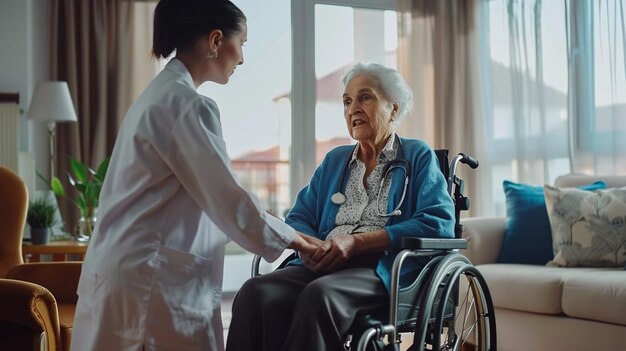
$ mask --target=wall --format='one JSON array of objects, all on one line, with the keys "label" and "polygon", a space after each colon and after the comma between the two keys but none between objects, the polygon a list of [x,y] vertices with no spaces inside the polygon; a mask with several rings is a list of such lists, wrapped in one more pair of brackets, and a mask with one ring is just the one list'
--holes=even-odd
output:
[{"label": "wall", "polygon": [[[35,86],[40,81],[49,79],[49,0],[0,0],[0,92],[18,92],[20,96],[20,107],[21,111],[27,111]],[[34,156],[36,169],[46,176],[48,168],[48,137],[46,127],[42,124],[28,121],[23,114],[20,123],[20,151],[30,152]]]}]

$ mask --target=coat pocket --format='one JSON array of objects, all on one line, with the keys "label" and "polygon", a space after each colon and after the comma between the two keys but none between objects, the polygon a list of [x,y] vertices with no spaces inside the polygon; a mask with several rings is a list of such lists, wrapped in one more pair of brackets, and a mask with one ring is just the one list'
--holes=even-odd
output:
[{"label": "coat pocket", "polygon": [[146,343],[155,345],[182,348],[195,348],[206,343],[207,339],[212,332],[210,324],[213,312],[211,268],[211,260],[197,256],[181,251],[161,246],[154,258],[154,275],[151,290],[151,296],[146,324]]}]

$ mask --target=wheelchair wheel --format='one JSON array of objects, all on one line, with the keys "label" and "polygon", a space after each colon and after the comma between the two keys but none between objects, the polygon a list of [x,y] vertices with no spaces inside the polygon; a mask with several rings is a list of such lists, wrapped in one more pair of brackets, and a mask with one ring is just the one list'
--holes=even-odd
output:
[{"label": "wheelchair wheel", "polygon": [[430,292],[422,301],[422,305],[420,309],[423,313],[417,322],[413,350],[475,350],[484,351],[497,349],[495,318],[491,297],[484,279],[478,270],[468,262],[465,257],[459,254],[453,254],[446,257],[440,264],[433,276],[430,287]]}]

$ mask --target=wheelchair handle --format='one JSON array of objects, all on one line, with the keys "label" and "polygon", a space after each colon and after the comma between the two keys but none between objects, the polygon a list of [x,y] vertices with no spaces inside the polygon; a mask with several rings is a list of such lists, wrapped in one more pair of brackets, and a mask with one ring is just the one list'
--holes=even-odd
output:
[{"label": "wheelchair handle", "polygon": [[478,160],[464,153],[458,153],[453,159],[450,163],[448,178],[448,193],[453,197],[453,184],[457,181],[456,172],[457,166],[459,162],[466,164],[473,169],[477,168],[479,164]]},{"label": "wheelchair handle", "polygon": [[461,155],[462,157],[460,160],[461,163],[467,164],[470,168],[475,169],[479,166],[479,161],[473,157],[467,154],[463,153],[459,153],[460,157]]}]

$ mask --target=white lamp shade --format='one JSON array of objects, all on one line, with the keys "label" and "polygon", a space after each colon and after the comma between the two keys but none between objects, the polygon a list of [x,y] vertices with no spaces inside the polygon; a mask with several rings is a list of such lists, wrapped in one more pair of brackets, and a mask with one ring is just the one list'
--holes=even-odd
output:
[{"label": "white lamp shade", "polygon": [[46,81],[37,84],[28,112],[28,117],[36,120],[48,122],[65,122],[76,121],[77,118],[67,83],[63,81]]}]

